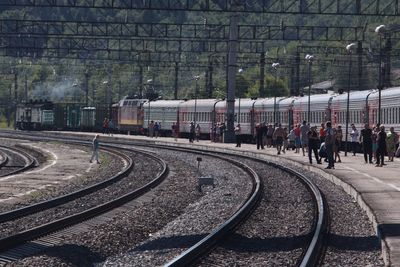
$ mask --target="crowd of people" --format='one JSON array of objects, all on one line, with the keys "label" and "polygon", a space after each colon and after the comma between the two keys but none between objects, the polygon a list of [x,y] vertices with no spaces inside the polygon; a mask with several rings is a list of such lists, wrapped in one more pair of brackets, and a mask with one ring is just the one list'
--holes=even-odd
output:
[{"label": "crowd of people", "polygon": [[[255,133],[256,145],[257,149],[263,149],[266,147],[275,147],[278,155],[292,149],[296,153],[301,153],[305,156],[308,155],[310,164],[313,164],[313,155],[318,165],[321,164],[323,160],[328,163],[327,169],[333,169],[336,163],[341,163],[340,151],[343,145],[343,132],[341,126],[333,127],[331,122],[322,123],[319,131],[316,126],[311,127],[305,120],[303,123],[295,125],[289,132],[287,128],[277,123],[273,126],[272,124],[260,123],[256,125]],[[363,153],[365,163],[373,164],[377,167],[381,167],[385,165],[385,156],[387,155],[389,161],[393,161],[395,156],[400,156],[399,137],[392,126],[387,133],[383,125],[378,125],[370,128],[369,124],[365,124],[363,129],[359,132],[354,124],[351,124],[349,147],[354,157],[360,149]]]}]

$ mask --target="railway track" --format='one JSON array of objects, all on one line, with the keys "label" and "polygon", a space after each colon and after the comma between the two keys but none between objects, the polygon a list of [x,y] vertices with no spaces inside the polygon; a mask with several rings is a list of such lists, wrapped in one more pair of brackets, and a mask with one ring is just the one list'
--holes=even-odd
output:
[{"label": "railway track", "polygon": [[38,161],[32,156],[26,152],[14,146],[15,147],[0,146],[0,150],[3,156],[2,155],[3,160],[0,163],[0,177],[10,176],[16,174],[23,172],[35,167]]},{"label": "railway track", "polygon": [[[152,180],[143,186],[131,190],[127,193],[117,197],[116,198],[86,210],[78,212],[68,216],[13,234],[7,236],[0,239],[0,249],[2,252],[0,255],[0,261],[7,262],[22,258],[37,252],[38,248],[42,250],[45,242],[46,247],[55,245],[60,241],[59,234],[63,235],[65,231],[72,232],[78,232],[86,228],[81,226],[75,227],[75,230],[69,230],[72,225],[78,225],[84,221],[86,225],[96,223],[96,217],[109,211],[117,210],[118,207],[140,196],[162,181],[166,175],[168,170],[165,162],[152,155],[140,152],[143,155],[156,161],[160,164],[162,171]],[[133,165],[133,160],[126,157],[129,162],[128,166],[122,171],[113,177],[103,182],[88,187],[70,194],[15,210],[0,214],[0,221],[4,223],[7,222],[12,223],[17,219],[31,214],[35,214],[77,199],[88,195],[117,183],[131,172]],[[67,227],[69,229],[59,231]],[[132,149],[129,151],[136,151]],[[118,153],[122,156],[124,154]]]},{"label": "railway track", "polygon": [[[232,217],[213,231],[199,242],[194,245],[173,260],[167,263],[166,266],[184,266],[191,264],[201,256],[207,254],[215,245],[218,241],[227,237],[238,225],[243,224],[246,219],[254,209],[261,193],[259,181],[255,183],[254,190],[246,202]],[[262,161],[263,163],[268,164],[281,169],[294,175],[300,179],[309,189],[309,191],[313,193],[313,198],[315,202],[316,209],[315,216],[316,220],[314,224],[314,231],[310,240],[307,248],[303,254],[302,260],[299,260],[299,266],[313,266],[319,259],[323,247],[321,246],[324,232],[327,224],[325,212],[324,201],[321,194],[316,186],[305,176],[291,169],[279,166],[270,162]],[[244,164],[231,159],[231,163],[238,164],[250,174],[252,175],[255,181],[258,179],[257,174],[250,168]],[[216,153],[207,153],[203,151],[194,151],[197,153],[204,155],[215,156]],[[150,147],[157,148],[172,148],[167,146],[151,145]],[[193,149],[174,149],[178,151],[194,152]],[[222,157],[227,161],[228,154],[219,153],[221,158]],[[143,144],[134,143],[138,146],[143,146]],[[261,161],[262,160],[252,158],[252,160]]]}]

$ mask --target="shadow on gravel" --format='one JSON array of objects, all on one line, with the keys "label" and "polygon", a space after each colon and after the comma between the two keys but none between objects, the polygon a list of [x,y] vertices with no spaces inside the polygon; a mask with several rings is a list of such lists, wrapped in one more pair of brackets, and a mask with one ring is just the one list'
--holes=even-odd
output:
[{"label": "shadow on gravel", "polygon": [[256,238],[250,238],[237,234],[235,234],[222,243],[220,246],[226,249],[238,251],[261,252],[269,252],[290,251],[299,248],[303,248],[305,243],[310,239],[310,235],[306,235],[286,237],[273,237],[264,239]]},{"label": "shadow on gravel", "polygon": [[365,236],[367,237],[360,236],[356,237],[350,236],[342,236],[333,234],[329,234],[328,239],[329,244],[328,245],[335,248],[339,250],[343,250],[364,251],[369,251],[380,250],[381,248],[379,240],[377,236]]},{"label": "shadow on gravel", "polygon": [[69,266],[92,266],[93,262],[97,262],[105,260],[100,254],[92,251],[88,248],[84,246],[77,245],[71,244],[66,244],[64,245],[52,247],[38,255],[45,255],[51,257],[56,257],[64,262],[69,263]]},{"label": "shadow on gravel", "polygon": [[172,248],[185,248],[189,247],[193,245],[197,242],[203,238],[208,234],[200,234],[196,235],[178,236],[164,237],[147,242],[147,243],[132,249],[132,251],[137,251],[156,250]]}]

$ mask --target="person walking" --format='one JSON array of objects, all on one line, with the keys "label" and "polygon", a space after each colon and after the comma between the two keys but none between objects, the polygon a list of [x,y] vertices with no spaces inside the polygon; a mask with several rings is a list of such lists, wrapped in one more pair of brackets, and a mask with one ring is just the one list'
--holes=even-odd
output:
[{"label": "person walking", "polygon": [[356,156],[357,149],[358,143],[359,133],[354,124],[351,124],[351,127],[352,129],[350,133],[351,141],[352,146],[353,156]]},{"label": "person walking", "polygon": [[388,161],[393,161],[396,150],[396,145],[398,142],[399,138],[398,134],[394,131],[394,127],[390,127],[390,129],[388,133],[387,132],[386,144],[387,142],[387,147]]},{"label": "person walking", "polygon": [[326,124],[326,130],[325,145],[328,162],[328,167],[327,165],[326,169],[334,169],[333,147],[335,140],[335,132],[330,121],[329,120]]},{"label": "person walking", "polygon": [[378,127],[374,126],[372,130],[372,137],[371,135],[372,143],[372,152],[373,158],[375,161],[376,164],[377,160],[377,139],[379,130]]},{"label": "person walking", "polygon": [[154,134],[154,121],[152,120],[148,126],[149,137],[150,137],[152,138]]},{"label": "person walking", "polygon": [[387,136],[385,130],[385,128],[382,124],[380,127],[380,130],[377,136],[377,160],[376,167],[381,167],[386,164],[384,164],[384,159],[386,152],[386,145],[387,147],[386,140]]},{"label": "person walking", "polygon": [[155,138],[158,138],[160,129],[160,124],[157,122],[155,122],[154,125],[154,134]]},{"label": "person walking", "polygon": [[321,164],[318,153],[319,144],[319,139],[316,127],[315,125],[314,127],[312,127],[308,133],[308,155],[310,164],[312,164],[312,151],[318,164]]},{"label": "person walking", "polygon": [[370,128],[368,123],[365,123],[364,127],[365,128],[361,130],[360,138],[359,140],[362,145],[365,163],[369,163],[372,164],[372,146],[373,142],[372,139],[372,135],[373,133],[371,128]]},{"label": "person walking", "polygon": [[92,148],[93,150],[92,155],[90,161],[91,164],[93,161],[93,159],[96,159],[97,164],[100,164],[99,159],[99,145],[100,147],[99,138],[99,134],[96,134],[96,135],[92,142]]},{"label": "person walking", "polygon": [[239,124],[238,123],[234,130],[235,135],[236,139],[236,147],[241,147],[241,125]]}]

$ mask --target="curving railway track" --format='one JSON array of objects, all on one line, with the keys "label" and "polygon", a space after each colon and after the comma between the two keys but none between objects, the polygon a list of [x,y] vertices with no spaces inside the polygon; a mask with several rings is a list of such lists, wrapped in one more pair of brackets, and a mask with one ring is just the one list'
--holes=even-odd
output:
[{"label": "curving railway track", "polygon": [[0,151],[2,160],[0,163],[0,177],[3,177],[12,175],[23,172],[35,167],[37,163],[36,159],[28,153],[21,149],[14,146],[12,147],[0,146]]},{"label": "curving railway track", "polygon": [[[328,237],[329,226],[325,200],[318,188],[311,179],[297,170],[280,166],[268,161],[255,157],[216,152],[206,152],[202,149],[186,148],[175,148],[168,145],[156,145],[138,142],[110,141],[107,145],[116,146],[120,149],[135,147],[141,147],[140,151],[165,159],[170,164],[175,163],[174,157],[187,159],[202,156],[206,166],[215,169],[221,166],[219,171],[228,172],[235,168],[240,169],[252,182],[251,191],[246,191],[246,187],[240,188],[245,190],[243,199],[229,207],[230,203],[222,208],[231,210],[225,214],[214,216],[213,226],[208,225],[198,233],[189,232],[198,227],[192,220],[199,220],[201,225],[202,215],[199,207],[191,207],[190,212],[198,209],[199,214],[194,215],[182,223],[178,222],[186,211],[174,210],[171,217],[163,216],[164,223],[158,223],[159,230],[144,230],[144,235],[135,242],[115,241],[127,250],[117,250],[123,255],[115,256],[116,252],[101,252],[99,257],[104,266],[111,266],[128,264],[132,266],[152,266],[156,265],[175,266],[223,266],[236,264],[240,266],[259,266],[259,264],[290,266],[315,266],[324,261],[324,238]],[[63,240],[65,235],[87,232],[81,236],[86,238],[97,233],[93,228],[107,220],[94,218],[86,221],[86,226],[77,226],[78,230],[70,230],[67,234],[62,231],[29,246],[45,246],[49,243],[58,243],[53,240]],[[217,189],[195,194],[195,201],[207,203],[206,198],[217,197],[213,201],[218,202],[220,198],[230,198],[233,191],[238,188],[238,184],[227,192],[221,191],[222,195],[212,196],[221,188],[225,187],[226,178],[217,180]],[[140,222],[143,218],[129,216],[130,209],[137,209],[137,204],[122,209],[122,213],[116,212],[105,216],[109,219],[113,216],[129,218]],[[154,191],[150,203],[157,204],[152,198],[162,194],[157,191],[163,192],[170,197],[172,192],[158,187]],[[115,228],[124,233],[121,225],[107,227],[101,226],[102,230]],[[162,227],[173,228],[175,232],[160,230]],[[202,210],[204,216],[211,211],[209,207]],[[289,231],[294,227],[301,228],[301,232]],[[232,167],[222,167],[222,162],[228,162]],[[68,141],[81,142],[81,140],[68,137]],[[292,187],[298,188],[299,193],[292,192]],[[157,231],[146,238],[146,233]],[[217,205],[213,205],[214,211],[218,213]],[[172,173],[179,173],[175,166]],[[302,217],[308,218],[303,222],[299,222]],[[55,140],[54,137],[45,137],[49,140]],[[174,245],[169,242],[180,241]],[[105,238],[100,235],[97,240]],[[107,146],[104,140],[101,145]],[[285,209],[285,205],[293,207]],[[215,166],[213,160],[218,160]],[[44,139],[42,133],[39,138]],[[286,220],[293,224],[287,224]],[[113,256],[107,259],[103,257]],[[157,257],[161,259],[153,261]]]},{"label": "curving railway track", "polygon": [[[156,176],[151,178],[146,184],[130,188],[125,185],[133,183],[129,179],[129,174],[133,168],[133,159],[114,149],[106,148],[112,153],[125,159],[127,163],[124,169],[109,179],[66,195],[0,214],[0,220],[2,228],[0,243],[0,250],[4,252],[0,255],[0,259],[4,262],[15,260],[37,252],[37,245],[32,245],[32,242],[23,244],[38,237],[47,236],[43,239],[49,240],[53,240],[53,245],[57,244],[58,238],[51,237],[51,233],[70,226],[75,225],[98,215],[114,209],[136,198],[156,185],[164,178],[167,172],[167,167],[163,161],[152,155],[143,152],[139,152],[143,156],[145,155],[148,159],[158,163],[160,167],[153,166],[155,170],[162,170]],[[96,198],[95,203],[90,206],[86,205],[89,198]],[[54,217],[54,214],[60,214],[60,210],[68,210],[69,212],[61,212],[62,216]],[[129,188],[124,191],[115,189],[118,188]],[[70,203],[71,207],[61,206]],[[130,148],[130,152],[136,151]],[[15,225],[21,226],[21,228],[15,227]],[[42,213],[49,210],[47,214]],[[51,245],[48,241],[46,245]],[[105,202],[100,204],[96,202]],[[107,191],[112,193],[106,194]],[[42,221],[46,222],[41,224]]]}]

